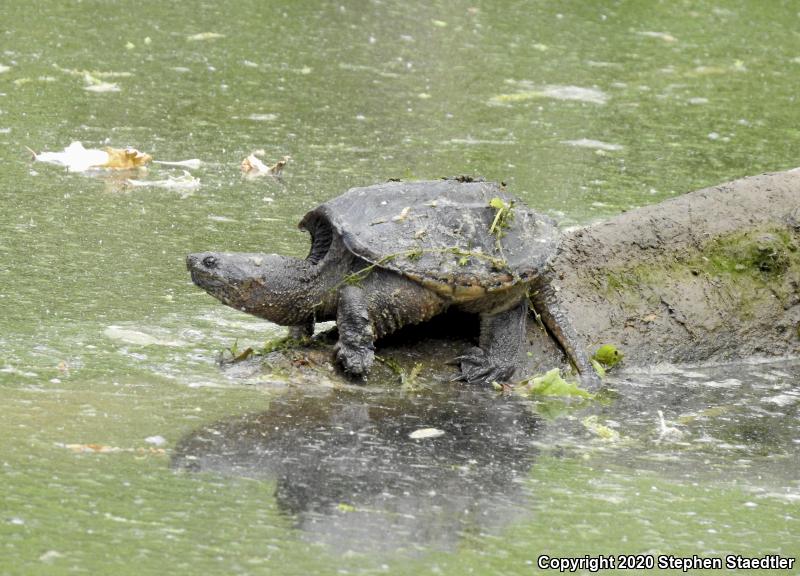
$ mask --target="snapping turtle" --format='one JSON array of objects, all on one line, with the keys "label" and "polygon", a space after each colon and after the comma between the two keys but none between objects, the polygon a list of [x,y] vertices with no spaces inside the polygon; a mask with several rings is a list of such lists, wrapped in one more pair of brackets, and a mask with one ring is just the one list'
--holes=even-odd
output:
[{"label": "snapping turtle", "polygon": [[195,253],[186,258],[193,282],[227,305],[289,327],[291,336],[312,335],[315,321],[337,320],[339,334],[335,355],[348,375],[365,376],[374,362],[374,341],[406,325],[423,322],[451,307],[480,315],[480,342],[459,358],[461,380],[486,383],[508,380],[517,368],[526,330],[529,290],[533,305],[574,366],[584,375],[594,374],[568,323],[559,315],[548,283],[541,274],[558,243],[559,234],[553,220],[520,204],[498,184],[462,178],[435,181],[391,182],[350,190],[310,211],[298,225],[312,236],[311,250],[304,260],[272,254],[248,253]]}]

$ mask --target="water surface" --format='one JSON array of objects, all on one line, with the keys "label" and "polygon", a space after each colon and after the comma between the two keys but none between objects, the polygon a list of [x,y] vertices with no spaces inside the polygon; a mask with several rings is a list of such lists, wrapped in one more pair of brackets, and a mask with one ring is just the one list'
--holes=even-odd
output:
[{"label": "water surface", "polygon": [[[793,3],[727,2],[665,3],[524,2],[182,3],[33,3],[8,0],[0,6],[0,207],[0,355],[2,514],[0,518],[0,574],[161,573],[254,574],[363,573],[534,573],[537,555],[644,553],[720,555],[798,554],[798,483],[797,364],[630,371],[617,377],[617,400],[576,410],[530,405],[483,394],[468,402],[444,383],[426,382],[431,395],[405,397],[387,378],[358,393],[329,390],[331,380],[292,386],[256,369],[247,375],[219,369],[214,360],[224,347],[257,345],[283,330],[225,308],[191,285],[183,264],[185,253],[202,250],[275,251],[303,257],[308,241],[294,225],[309,208],[347,188],[397,178],[428,178],[467,173],[506,181],[512,192],[568,225],[582,224],[697,188],[754,173],[796,167],[800,140],[796,77],[800,69],[800,13]],[[194,193],[124,186],[124,178],[72,173],[30,160],[25,148],[59,151],[75,139],[89,147],[134,146],[162,160],[202,159],[204,165],[190,173],[202,183]],[[309,472],[304,494],[286,499],[279,483],[310,464],[276,473],[253,455],[273,453],[253,436],[280,406],[308,424],[280,446],[299,455],[320,450],[328,473],[338,450],[354,450],[328,482]],[[256,148],[265,150],[265,162],[293,156],[282,181],[242,179],[238,163]],[[372,476],[354,473],[367,448],[336,441],[342,428],[359,434],[387,456]],[[443,429],[444,437],[391,442],[388,429],[410,433],[404,412],[415,426]],[[396,507],[379,494],[400,490],[390,474],[418,464],[420,473],[408,475]],[[179,168],[156,166],[136,178],[158,180],[182,174]],[[205,450],[191,442],[211,429],[221,433]],[[215,465],[180,466],[187,453]],[[383,404],[389,407],[378,416],[363,407]],[[496,414],[495,428],[480,428]]]}]

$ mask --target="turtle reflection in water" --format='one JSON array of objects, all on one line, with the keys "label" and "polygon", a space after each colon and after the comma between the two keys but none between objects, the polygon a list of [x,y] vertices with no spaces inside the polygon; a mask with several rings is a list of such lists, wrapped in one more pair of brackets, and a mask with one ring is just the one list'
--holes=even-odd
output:
[{"label": "turtle reflection in water", "polygon": [[294,336],[312,335],[316,321],[337,320],[339,336],[335,355],[347,374],[361,377],[369,372],[374,360],[374,341],[406,325],[424,322],[452,307],[481,316],[479,344],[460,357],[460,380],[487,384],[510,379],[520,363],[520,353],[526,333],[528,295],[547,328],[588,383],[595,384],[593,370],[564,315],[560,313],[546,274],[546,264],[556,248],[559,236],[554,222],[510,197],[500,184],[462,179],[415,182],[393,182],[351,190],[309,212],[299,224],[312,235],[312,246],[306,259],[255,253],[200,253],[188,255],[187,264],[194,282],[227,305],[288,327]]},{"label": "turtle reflection in water", "polygon": [[498,532],[524,510],[528,493],[523,480],[528,477],[534,458],[533,440],[538,423],[529,409],[520,401],[483,390],[451,384],[417,394],[374,393],[352,388],[335,391],[324,397],[304,390],[273,401],[269,411],[227,419],[194,431],[177,444],[172,461],[173,468],[276,481],[276,500],[280,510],[293,516],[308,539],[331,545],[336,550],[452,549],[465,532]]}]

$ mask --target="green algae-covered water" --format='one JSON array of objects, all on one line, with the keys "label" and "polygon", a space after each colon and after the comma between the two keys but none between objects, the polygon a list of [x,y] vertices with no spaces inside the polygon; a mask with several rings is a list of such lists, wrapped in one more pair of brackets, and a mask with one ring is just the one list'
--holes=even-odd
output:
[{"label": "green algae-covered water", "polygon": [[[792,2],[247,2],[5,2],[0,5],[0,394],[0,574],[543,574],[538,558],[613,555],[798,557],[800,536],[800,365],[792,362],[709,367],[660,367],[617,375],[617,398],[574,409],[536,407],[438,382],[423,382],[426,393],[410,393],[379,379],[360,389],[275,377],[261,370],[222,370],[215,361],[221,349],[259,345],[283,330],[225,308],[189,283],[184,254],[207,249],[305,254],[308,240],[294,225],[310,207],[348,188],[386,180],[476,174],[507,182],[511,191],[566,225],[583,224],[706,185],[800,164],[800,7]],[[88,148],[133,146],[161,160],[201,159],[200,167],[153,166],[144,174],[75,173],[31,159],[28,151],[60,151],[77,139]],[[257,149],[267,164],[291,155],[282,180],[243,178],[238,164]],[[133,186],[127,180],[172,182],[173,187]],[[433,429],[445,434],[411,441],[409,433]],[[791,570],[736,570],[744,573],[799,574],[796,564]]]}]

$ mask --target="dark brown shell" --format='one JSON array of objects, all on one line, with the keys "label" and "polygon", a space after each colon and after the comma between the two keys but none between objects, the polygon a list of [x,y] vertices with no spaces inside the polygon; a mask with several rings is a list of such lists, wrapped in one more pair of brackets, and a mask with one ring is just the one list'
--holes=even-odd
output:
[{"label": "dark brown shell", "polygon": [[[368,262],[405,275],[435,290],[468,300],[491,291],[506,289],[520,282],[530,282],[545,265],[557,246],[559,234],[553,219],[532,210],[505,192],[504,188],[493,182],[463,182],[456,179],[412,182],[393,182],[352,189],[309,212],[300,223],[300,228],[308,230],[317,241],[316,229],[327,228],[340,235],[348,249]],[[513,201],[513,217],[500,238],[489,232],[497,212],[489,203],[495,197],[509,203]]]}]

